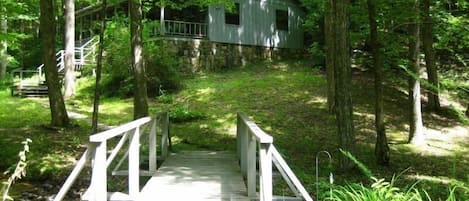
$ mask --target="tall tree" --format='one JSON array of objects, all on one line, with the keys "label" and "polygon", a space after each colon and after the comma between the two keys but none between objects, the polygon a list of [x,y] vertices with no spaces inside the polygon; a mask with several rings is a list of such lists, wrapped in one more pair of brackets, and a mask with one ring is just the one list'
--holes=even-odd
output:
[{"label": "tall tree", "polygon": [[101,90],[100,83],[102,71],[102,66],[104,47],[104,35],[106,28],[106,16],[107,0],[103,0],[102,5],[101,15],[100,16],[102,17],[101,21],[99,39],[99,48],[97,57],[96,76],[95,88],[94,97],[93,107],[92,126],[92,133],[96,133],[98,130],[98,117],[99,113],[100,97],[100,92]]},{"label": "tall tree", "polygon": [[[5,37],[2,37],[2,39],[0,39],[0,80],[6,79],[5,78],[7,65],[8,63],[7,44]],[[1,4],[3,5],[0,5],[0,35],[6,35],[8,26],[7,21],[7,11],[5,5]]]},{"label": "tall tree", "polygon": [[40,34],[42,49],[42,56],[44,64],[45,69],[46,81],[48,88],[49,101],[50,105],[51,113],[51,125],[61,127],[67,126],[69,123],[69,119],[65,107],[64,101],[61,92],[57,69],[56,65],[55,48],[55,18],[53,6],[53,0],[40,0]]},{"label": "tall tree", "polygon": [[418,16],[419,10],[419,0],[414,0],[413,9],[417,16],[413,18],[413,23],[409,25],[409,34],[410,32],[409,43],[409,75],[408,82],[409,86],[409,90],[408,96],[410,109],[409,122],[410,129],[409,136],[409,142],[413,144],[420,145],[425,143],[425,139],[421,107],[421,99],[420,76],[420,63],[419,59],[420,39],[420,21]]},{"label": "tall tree", "polygon": [[387,140],[384,120],[383,103],[383,61],[381,57],[379,40],[378,37],[378,28],[376,20],[376,7],[375,0],[367,0],[368,10],[368,15],[370,27],[370,31],[372,51],[373,59],[375,83],[375,126],[377,137],[375,147],[375,156],[378,164],[384,165],[388,165],[390,156],[389,148]]},{"label": "tall tree", "polygon": [[75,54],[75,6],[74,0],[64,0],[65,14],[64,12],[65,20],[65,27],[64,38],[65,42],[64,63],[64,68],[65,72],[64,83],[65,90],[64,91],[64,98],[70,98],[76,94],[76,85],[75,81],[76,79],[74,66]]},{"label": "tall tree", "polygon": [[132,63],[132,68],[134,72],[134,87],[135,85],[134,94],[134,117],[135,119],[149,115],[148,114],[148,104],[145,68],[143,57],[142,29],[142,15],[141,0],[129,0],[130,20],[131,41]]},{"label": "tall tree", "polygon": [[324,27],[325,43],[326,69],[327,91],[327,101],[329,112],[333,112],[335,108],[335,90],[334,69],[335,69],[334,62],[335,61],[334,56],[335,39],[334,34],[335,33],[334,26],[335,11],[334,8],[334,0],[326,0],[324,21],[325,29]]},{"label": "tall tree", "polygon": [[439,89],[439,81],[433,46],[432,18],[430,14],[430,10],[431,0],[422,0],[423,5],[422,8],[423,19],[422,30],[422,36],[423,48],[425,56],[425,61],[427,70],[428,78],[429,83],[432,84],[431,90],[429,90],[428,95],[428,103],[430,108],[435,111],[440,110]]},{"label": "tall tree", "polygon": [[[350,0],[334,0],[334,28],[335,44],[334,48],[335,84],[335,97],[336,119],[338,127],[338,134],[339,148],[354,154],[355,150],[354,127],[353,122],[353,110],[351,94],[352,89],[351,76],[350,40],[349,39],[349,19],[350,15],[349,12]],[[352,166],[352,162],[343,155],[340,159],[340,167],[345,169]]]}]

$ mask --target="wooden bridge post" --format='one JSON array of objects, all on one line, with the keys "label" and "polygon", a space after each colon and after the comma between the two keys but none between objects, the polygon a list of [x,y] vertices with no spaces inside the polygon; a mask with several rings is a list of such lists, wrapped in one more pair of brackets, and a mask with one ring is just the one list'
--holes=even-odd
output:
[{"label": "wooden bridge post", "polygon": [[273,188],[272,185],[272,154],[271,150],[272,144],[270,143],[261,143],[260,145],[259,156],[260,164],[259,162],[260,186],[260,200],[263,201],[271,201],[272,199]]},{"label": "wooden bridge post", "polygon": [[107,200],[107,167],[106,163],[107,145],[107,141],[103,141],[98,143],[96,149],[94,157],[92,176],[92,178],[90,188],[92,190],[92,194],[91,196],[92,200],[97,201]]},{"label": "wooden bridge post", "polygon": [[157,164],[157,151],[156,147],[157,143],[157,136],[156,132],[157,122],[158,117],[157,116],[152,120],[149,136],[149,172],[152,174],[156,172]]},{"label": "wooden bridge post", "polygon": [[248,158],[247,160],[248,149],[248,145],[249,141],[248,136],[248,128],[242,118],[240,114],[238,114],[237,127],[237,133],[238,135],[237,140],[239,141],[238,150],[239,155],[241,172],[244,177],[247,178],[248,165],[247,164]]},{"label": "wooden bridge post", "polygon": [[257,144],[256,140],[249,131],[248,131],[245,138],[247,139],[247,155],[246,153],[247,159],[247,165],[246,163],[247,169],[247,185],[248,195],[249,197],[253,197],[257,196],[256,193],[256,150]]},{"label": "wooden bridge post", "polygon": [[134,132],[129,139],[130,141],[129,149],[128,168],[129,168],[128,173],[129,173],[128,178],[129,195],[132,199],[136,199],[138,195],[140,190],[139,177],[140,176],[139,171],[140,173],[139,166],[139,148],[140,144],[139,140],[140,136],[140,127],[136,127]]},{"label": "wooden bridge post", "polygon": [[169,116],[166,112],[166,114],[162,116],[162,121],[163,119],[162,126],[162,131],[161,148],[161,156],[163,160],[165,159],[168,154],[169,138]]}]

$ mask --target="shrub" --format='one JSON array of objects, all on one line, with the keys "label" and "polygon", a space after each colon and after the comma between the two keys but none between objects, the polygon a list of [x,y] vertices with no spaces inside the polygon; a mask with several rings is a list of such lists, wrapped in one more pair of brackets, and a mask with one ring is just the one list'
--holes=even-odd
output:
[{"label": "shrub", "polygon": [[202,119],[206,117],[205,116],[202,112],[198,111],[191,111],[189,110],[187,105],[183,106],[181,105],[177,105],[170,111],[169,115],[170,115],[171,122],[185,122],[189,121]]}]

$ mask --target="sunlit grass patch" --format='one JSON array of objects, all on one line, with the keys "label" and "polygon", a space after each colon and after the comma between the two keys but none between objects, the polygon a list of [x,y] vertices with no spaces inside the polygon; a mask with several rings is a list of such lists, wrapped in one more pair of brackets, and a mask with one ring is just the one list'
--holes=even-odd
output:
[{"label": "sunlit grass patch", "polygon": [[5,90],[0,90],[0,98],[1,102],[0,107],[0,129],[5,128],[19,128],[35,126],[47,124],[50,122],[50,112],[49,108],[29,99],[24,99],[16,97],[11,97],[8,89],[3,89]]}]

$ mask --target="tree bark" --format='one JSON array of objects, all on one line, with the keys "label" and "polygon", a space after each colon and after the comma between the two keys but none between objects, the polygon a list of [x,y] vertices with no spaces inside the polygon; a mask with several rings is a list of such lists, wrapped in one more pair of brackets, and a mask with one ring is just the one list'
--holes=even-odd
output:
[{"label": "tree bark", "polygon": [[326,0],[326,9],[324,21],[325,27],[325,41],[326,63],[326,69],[327,91],[327,103],[329,111],[332,112],[335,110],[335,90],[334,69],[335,69],[334,64],[334,53],[335,41],[334,32],[335,34],[334,27],[334,17],[335,19],[334,12],[335,14],[334,5],[334,0]]},{"label": "tree bark", "polygon": [[[4,38],[0,40],[0,80],[4,80],[6,75],[6,70],[8,62],[7,43],[6,38],[5,40]],[[0,14],[0,33],[5,34],[7,34],[7,28],[8,28],[6,12],[6,8],[2,7],[1,10],[2,14]]]},{"label": "tree bark", "polygon": [[425,56],[425,60],[429,83],[433,86],[428,93],[428,102],[429,106],[432,110],[436,111],[440,110],[439,89],[439,81],[438,74],[433,46],[432,19],[430,15],[430,10],[431,0],[423,0],[423,17],[422,34],[423,48]]},{"label": "tree bark", "polygon": [[377,27],[376,16],[376,8],[374,0],[367,0],[368,8],[368,14],[370,27],[370,31],[372,51],[374,68],[375,80],[375,128],[377,136],[375,147],[375,155],[377,163],[381,165],[388,165],[390,156],[385,127],[383,105],[383,62],[381,58]]},{"label": "tree bark", "polygon": [[104,35],[106,27],[106,16],[107,0],[103,0],[102,5],[101,15],[99,16],[102,16],[101,23],[101,28],[99,36],[99,48],[97,57],[96,76],[93,107],[92,126],[92,133],[97,133],[98,131],[98,121],[99,109],[100,101],[101,89],[100,85],[102,70],[102,66],[104,47]]},{"label": "tree bark", "polygon": [[[420,76],[420,64],[419,60],[420,36],[420,26],[419,21],[417,16],[414,21],[415,23],[409,26],[409,33],[412,35],[409,39],[409,67],[410,73],[408,81],[409,85],[409,91],[408,96],[410,108],[410,118],[409,127],[410,125],[409,139],[408,141],[413,144],[420,145],[425,144],[425,138],[424,131],[421,108],[421,101]],[[414,13],[419,13],[419,6],[418,0],[415,0]]]},{"label": "tree bark", "polygon": [[465,114],[468,118],[469,116],[469,104],[468,102],[467,108]]},{"label": "tree bark", "polygon": [[[335,29],[335,45],[334,50],[335,56],[334,60],[335,72],[335,85],[336,119],[338,127],[338,134],[339,148],[352,153],[352,155],[355,151],[354,127],[353,122],[353,110],[351,94],[352,89],[351,76],[350,42],[349,39],[349,10],[350,0],[334,0],[335,14],[334,25]],[[353,164],[349,159],[342,155],[339,162],[341,169],[349,169]]]},{"label": "tree bark", "polygon": [[142,29],[142,19],[141,0],[129,0],[130,19],[131,41],[132,62],[132,66],[134,73],[134,82],[135,86],[134,95],[134,120],[148,115],[148,108],[147,91],[145,69],[143,57]]},{"label": "tree bark", "polygon": [[61,92],[57,69],[56,65],[55,48],[55,20],[53,4],[53,0],[40,0],[40,34],[42,49],[42,55],[45,69],[46,81],[48,88],[49,101],[50,105],[51,113],[51,126],[63,127],[69,125],[69,119],[65,107],[64,101]]},{"label": "tree bark", "polygon": [[65,14],[64,12],[65,20],[65,28],[64,34],[65,32],[64,39],[65,44],[64,63],[64,86],[65,88],[64,93],[64,97],[67,98],[73,97],[76,93],[76,85],[75,67],[74,63],[75,57],[75,11],[74,0],[64,0]]}]

